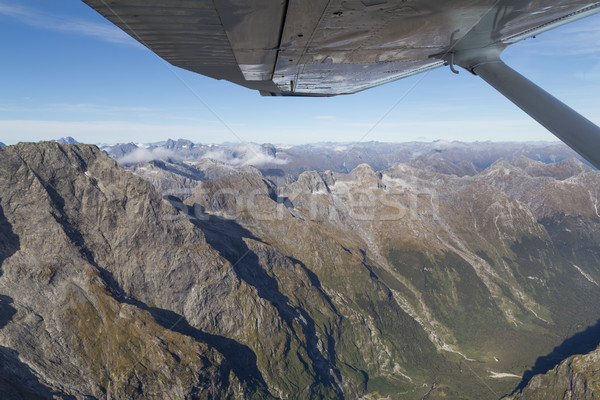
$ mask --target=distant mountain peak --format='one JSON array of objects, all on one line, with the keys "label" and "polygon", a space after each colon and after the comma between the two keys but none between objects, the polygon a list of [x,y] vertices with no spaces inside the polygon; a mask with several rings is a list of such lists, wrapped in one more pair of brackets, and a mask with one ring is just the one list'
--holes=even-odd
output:
[{"label": "distant mountain peak", "polygon": [[59,139],[53,140],[51,141],[56,142],[62,144],[80,144],[82,143],[76,140],[72,137],[68,136],[69,137],[63,137]]},{"label": "distant mountain peak", "polygon": [[176,141],[172,139],[168,139],[164,146],[166,148],[170,150],[174,150],[191,149],[194,147],[194,143],[192,141],[185,139],[181,139],[181,138],[176,140]]}]

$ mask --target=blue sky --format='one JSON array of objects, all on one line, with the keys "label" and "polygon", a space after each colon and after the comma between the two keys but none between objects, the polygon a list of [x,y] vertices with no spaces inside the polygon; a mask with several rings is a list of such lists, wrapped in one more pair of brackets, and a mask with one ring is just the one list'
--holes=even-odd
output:
[{"label": "blue sky", "polygon": [[[245,141],[295,144],[326,141],[354,142],[375,140],[397,142],[409,141],[458,140],[466,141],[557,140],[478,78],[465,72],[455,75],[446,67],[352,95],[329,98],[266,98],[253,91],[222,81],[218,81],[172,67],[109,23],[79,0],[0,0],[0,55],[0,142],[11,144],[21,141],[37,141],[69,136],[88,143],[151,142],[172,138],[186,138],[195,142],[212,143]],[[595,15],[511,46],[502,56],[508,64],[596,123],[600,125],[600,15]]]}]

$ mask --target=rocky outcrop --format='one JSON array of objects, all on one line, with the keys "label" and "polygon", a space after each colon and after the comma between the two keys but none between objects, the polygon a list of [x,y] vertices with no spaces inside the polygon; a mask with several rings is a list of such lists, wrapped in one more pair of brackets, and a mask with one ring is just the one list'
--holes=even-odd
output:
[{"label": "rocky outcrop", "polygon": [[527,386],[515,394],[505,398],[509,400],[556,400],[575,399],[580,400],[597,399],[600,394],[600,377],[598,374],[600,363],[600,348],[586,354],[573,356],[563,361],[553,369],[544,374],[533,376]]}]

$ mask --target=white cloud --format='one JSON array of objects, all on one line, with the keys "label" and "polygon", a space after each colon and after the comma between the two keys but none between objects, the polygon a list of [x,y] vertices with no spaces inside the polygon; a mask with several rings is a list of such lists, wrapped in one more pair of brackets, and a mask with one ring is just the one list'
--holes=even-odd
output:
[{"label": "white cloud", "polygon": [[56,15],[41,12],[34,9],[18,5],[10,5],[0,1],[0,15],[4,15],[15,19],[26,24],[37,28],[62,32],[89,36],[109,42],[137,46],[143,46],[116,27],[108,23],[99,23],[76,18],[66,18]]},{"label": "white cloud", "polygon": [[217,161],[236,166],[245,165],[250,165],[258,167],[268,164],[274,164],[279,165],[287,163],[287,160],[278,159],[269,154],[265,153],[261,146],[251,143],[247,143],[236,146],[230,147],[226,149],[218,149],[210,151],[204,154],[201,158],[208,158]]},{"label": "white cloud", "polygon": [[119,163],[123,164],[145,162],[155,160],[160,160],[175,159],[179,158],[176,153],[168,149],[162,148],[146,149],[148,148],[138,148],[122,157],[123,158],[118,159]]}]

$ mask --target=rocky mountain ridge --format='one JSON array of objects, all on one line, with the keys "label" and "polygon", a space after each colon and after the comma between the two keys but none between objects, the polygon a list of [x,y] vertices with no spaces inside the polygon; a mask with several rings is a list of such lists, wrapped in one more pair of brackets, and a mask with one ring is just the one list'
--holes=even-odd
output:
[{"label": "rocky mountain ridge", "polygon": [[424,142],[390,143],[373,142],[355,143],[328,143],[297,145],[280,145],[247,143],[208,145],[182,139],[169,141],[150,144],[123,144],[101,147],[104,151],[123,165],[129,165],[158,160],[180,165],[183,161],[195,161],[207,159],[234,167],[247,165],[259,168],[264,176],[280,183],[289,183],[295,180],[301,172],[314,170],[321,171],[330,170],[341,173],[348,173],[363,162],[370,165],[377,171],[392,167],[397,162],[405,163],[410,162],[422,168],[436,168],[443,172],[450,168],[454,173],[472,175],[487,167],[500,158],[511,161],[521,156],[546,163],[554,163],[579,156],[563,144],[556,142],[507,142],[503,143],[489,142],[476,142],[472,143],[436,141],[430,143]]}]

